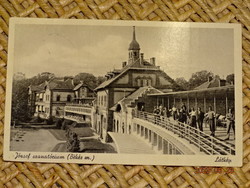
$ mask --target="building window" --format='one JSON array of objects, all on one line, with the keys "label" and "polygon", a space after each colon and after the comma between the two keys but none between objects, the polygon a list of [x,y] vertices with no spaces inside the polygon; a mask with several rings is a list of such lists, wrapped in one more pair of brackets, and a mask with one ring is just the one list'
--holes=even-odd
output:
[{"label": "building window", "polygon": [[103,96],[101,96],[101,105],[103,105]]},{"label": "building window", "polygon": [[67,101],[70,102],[71,100],[71,95],[68,95],[67,97]]},{"label": "building window", "polygon": [[140,86],[140,79],[137,79],[137,86]]},{"label": "building window", "polygon": [[141,79],[140,82],[140,86],[144,86],[143,83],[143,79]]},{"label": "building window", "polygon": [[59,95],[56,96],[56,101],[60,101],[61,96]]},{"label": "building window", "polygon": [[106,96],[104,96],[104,106],[106,106]]},{"label": "building window", "polygon": [[152,80],[150,78],[148,81],[148,86],[151,86],[152,84]]}]

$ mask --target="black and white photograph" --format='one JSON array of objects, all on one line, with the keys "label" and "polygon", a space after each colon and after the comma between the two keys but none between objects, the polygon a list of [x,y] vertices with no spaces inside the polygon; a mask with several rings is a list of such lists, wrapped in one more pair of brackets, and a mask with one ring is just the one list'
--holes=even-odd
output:
[{"label": "black and white photograph", "polygon": [[66,20],[19,18],[12,18],[10,24],[5,120],[4,159],[13,161],[52,162],[85,163],[90,164],[139,164],[162,165],[237,166],[242,165],[242,88],[241,45],[241,28],[239,24],[157,22],[135,21]]}]

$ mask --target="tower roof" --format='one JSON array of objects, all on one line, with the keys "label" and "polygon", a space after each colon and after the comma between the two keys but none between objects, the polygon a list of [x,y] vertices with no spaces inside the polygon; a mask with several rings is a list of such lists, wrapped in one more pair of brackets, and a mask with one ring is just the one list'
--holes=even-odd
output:
[{"label": "tower roof", "polygon": [[138,42],[136,41],[135,26],[133,26],[133,38],[129,46],[129,50],[140,50],[140,46]]}]

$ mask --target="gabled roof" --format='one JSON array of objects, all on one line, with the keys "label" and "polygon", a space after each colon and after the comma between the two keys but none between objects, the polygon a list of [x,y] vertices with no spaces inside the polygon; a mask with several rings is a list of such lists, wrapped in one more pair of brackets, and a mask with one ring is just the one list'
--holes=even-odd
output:
[{"label": "gabled roof", "polygon": [[45,84],[45,82],[44,82],[39,85],[30,85],[29,88],[30,90],[36,92],[36,91],[40,91],[44,90]]},{"label": "gabled roof", "polygon": [[73,88],[74,91],[77,90],[82,87],[86,87],[92,91],[94,90],[92,89],[87,85],[81,82],[82,83],[80,83]]},{"label": "gabled roof", "polygon": [[134,69],[145,69],[145,67],[148,71],[149,69],[154,70],[160,70],[159,68],[153,65],[149,66],[148,65],[144,66],[145,65],[138,66],[138,62],[135,61],[134,63],[128,65],[121,70],[120,69],[120,74],[119,74],[112,78],[105,81],[96,88],[93,90],[98,90],[104,88],[108,86],[122,76],[129,70]]}]

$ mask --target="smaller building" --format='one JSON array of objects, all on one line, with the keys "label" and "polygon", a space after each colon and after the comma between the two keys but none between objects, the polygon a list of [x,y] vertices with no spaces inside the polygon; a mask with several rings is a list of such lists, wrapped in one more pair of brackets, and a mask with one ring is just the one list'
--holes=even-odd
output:
[{"label": "smaller building", "polygon": [[74,99],[74,103],[90,105],[92,106],[92,103],[95,98],[95,94],[93,90],[94,89],[92,89],[81,81],[73,90],[74,90],[74,95],[75,93]]},{"label": "smaller building", "polygon": [[43,89],[45,87],[45,83],[43,83],[37,86],[31,85],[28,87],[28,116],[30,117],[34,116],[36,108],[36,105],[35,104],[38,99],[37,96],[39,96],[39,94]]},{"label": "smaller building", "polygon": [[[30,104],[30,111],[33,112],[35,108],[34,116],[46,119],[57,117],[63,117],[64,112],[64,108],[66,104],[72,102],[74,97],[74,92],[73,90],[74,86],[73,79],[70,78],[66,79],[52,78],[51,80],[47,81],[46,81],[37,87],[35,86],[30,86],[29,92]],[[34,100],[35,97],[35,102]]]},{"label": "smaller building", "polygon": [[225,86],[230,84],[225,82],[227,81],[225,79],[221,79],[217,76],[214,77],[210,76],[209,76],[207,81],[195,88],[193,89],[196,90],[205,89],[217,87],[220,87]]}]

